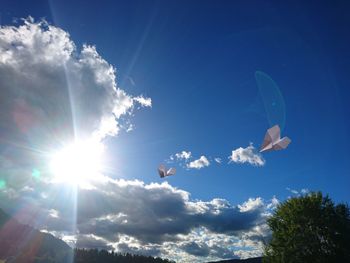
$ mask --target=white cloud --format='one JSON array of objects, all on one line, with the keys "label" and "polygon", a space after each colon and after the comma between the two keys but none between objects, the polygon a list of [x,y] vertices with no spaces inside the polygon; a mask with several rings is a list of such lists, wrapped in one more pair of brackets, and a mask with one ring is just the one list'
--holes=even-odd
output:
[{"label": "white cloud", "polygon": [[210,163],[206,157],[205,156],[201,156],[200,158],[191,162],[187,164],[187,168],[194,169],[200,169],[206,167],[210,165]]},{"label": "white cloud", "polygon": [[296,190],[292,189],[288,187],[285,189],[293,194],[297,195],[300,193]]},{"label": "white cloud", "polygon": [[248,147],[244,148],[240,147],[235,150],[233,150],[231,156],[229,156],[230,162],[241,163],[248,163],[255,166],[263,166],[265,163],[265,161],[261,154],[257,153],[254,147],[251,143]]},{"label": "white cloud", "polygon": [[272,198],[270,203],[267,208],[272,209],[272,210],[277,208],[277,207],[280,203],[280,201],[275,197],[277,196],[273,196],[273,198]]},{"label": "white cloud", "polygon": [[304,188],[300,190],[298,190],[292,189],[288,187],[285,189],[295,195],[299,196],[303,195],[307,195],[310,191],[308,190],[310,189]]},{"label": "white cloud", "polygon": [[246,212],[257,209],[263,206],[264,204],[263,199],[259,197],[260,198],[249,198],[248,201],[244,202],[242,205],[238,205],[238,208],[239,206],[241,212]]},{"label": "white cloud", "polygon": [[54,218],[59,218],[59,212],[58,211],[54,209],[50,209],[49,212],[49,216],[50,216]]},{"label": "white cloud", "polygon": [[79,235],[77,239],[76,241],[75,239],[74,245],[77,247],[91,249],[97,249],[114,250],[112,245],[106,240],[100,237],[96,236],[92,234],[88,234],[86,235]]},{"label": "white cloud", "polygon": [[305,188],[304,188],[300,190],[300,193],[304,195],[309,193],[310,192],[309,189]]},{"label": "white cloud", "polygon": [[191,158],[191,156],[192,156],[190,151],[181,151],[183,152],[176,153],[175,156],[178,160],[185,159],[183,160],[187,160]]},{"label": "white cloud", "polygon": [[192,153],[189,151],[187,151],[183,150],[183,151],[176,153],[170,156],[168,162],[170,163],[175,162],[179,164],[182,168],[185,168],[188,164],[188,163],[192,157]]},{"label": "white cloud", "polygon": [[217,158],[219,157],[215,158],[214,159],[216,163],[217,161],[217,163],[221,164],[222,161],[221,158]]},{"label": "white cloud", "polygon": [[137,96],[139,97],[136,97],[135,96],[134,101],[136,101],[142,105],[140,106],[146,107],[150,107],[152,106],[152,102],[151,98],[146,98],[142,96]]}]

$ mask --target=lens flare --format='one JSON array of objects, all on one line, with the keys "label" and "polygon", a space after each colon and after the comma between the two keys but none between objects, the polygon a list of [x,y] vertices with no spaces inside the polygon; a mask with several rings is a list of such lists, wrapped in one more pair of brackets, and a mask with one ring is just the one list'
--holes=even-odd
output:
[{"label": "lens flare", "polygon": [[32,171],[32,177],[34,177],[36,179],[40,179],[41,174],[39,170],[34,168]]},{"label": "lens flare", "polygon": [[0,189],[2,189],[6,188],[6,182],[5,181],[0,179]]}]

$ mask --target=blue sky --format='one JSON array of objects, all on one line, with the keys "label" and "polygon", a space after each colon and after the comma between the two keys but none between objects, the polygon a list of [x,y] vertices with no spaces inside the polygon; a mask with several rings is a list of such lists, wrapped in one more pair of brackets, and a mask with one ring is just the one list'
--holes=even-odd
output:
[{"label": "blue sky", "polygon": [[[38,22],[43,17],[52,25],[62,29],[70,34],[70,38],[80,50],[83,44],[95,45],[100,56],[116,68],[118,86],[130,94],[136,95],[141,94],[152,99],[152,108],[140,111],[132,117],[133,132],[120,132],[117,136],[104,139],[111,171],[108,175],[114,179],[139,180],[147,184],[164,181],[157,176],[157,166],[182,150],[191,152],[194,160],[203,155],[209,159],[210,165],[201,169],[185,169],[177,162],[170,164],[177,167],[177,174],[165,180],[172,186],[190,192],[191,198],[207,201],[216,198],[226,199],[233,204],[240,204],[251,198],[261,197],[266,201],[275,196],[282,201],[293,194],[285,188],[298,190],[307,189],[327,193],[336,201],[350,202],[349,187],[350,183],[349,140],[350,129],[348,101],[350,97],[348,72],[349,66],[349,4],[345,1],[310,3],[302,1],[289,1],[282,4],[275,1],[37,1],[2,1],[0,5],[1,25],[19,25],[13,19],[31,16]],[[277,115],[285,122],[282,133],[293,140],[285,151],[264,153],[265,165],[259,167],[248,164],[227,163],[232,151],[240,147],[246,148],[251,141],[258,149],[267,130],[276,119],[265,111],[264,102],[271,105],[284,103],[285,108],[278,108]],[[278,102],[264,101],[264,91],[259,90],[255,76],[256,71],[262,71],[272,78],[278,88],[273,89],[273,94],[283,94]],[[214,157],[221,157],[222,163],[216,164]]]}]

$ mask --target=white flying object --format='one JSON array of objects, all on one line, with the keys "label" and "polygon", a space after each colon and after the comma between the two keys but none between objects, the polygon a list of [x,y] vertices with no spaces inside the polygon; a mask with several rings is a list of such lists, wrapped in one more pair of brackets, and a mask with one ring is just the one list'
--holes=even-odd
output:
[{"label": "white flying object", "polygon": [[260,149],[260,152],[276,150],[279,150],[287,148],[287,147],[291,141],[288,137],[283,137],[281,140],[280,135],[280,128],[277,124],[271,128],[267,130],[264,140]]},{"label": "white flying object", "polygon": [[165,166],[161,164],[158,169],[159,174],[161,178],[165,178],[163,177],[174,175],[176,172],[176,168],[171,168],[168,170],[167,171]]}]

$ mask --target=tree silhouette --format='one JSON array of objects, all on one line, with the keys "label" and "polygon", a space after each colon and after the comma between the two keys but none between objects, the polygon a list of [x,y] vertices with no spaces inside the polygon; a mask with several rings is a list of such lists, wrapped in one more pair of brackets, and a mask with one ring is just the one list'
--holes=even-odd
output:
[{"label": "tree silhouette", "polygon": [[335,205],[328,196],[323,196],[321,192],[306,194],[308,195],[292,198],[281,204],[276,209],[272,217],[268,219],[268,224],[272,232],[272,238],[269,244],[265,248],[265,253],[264,262],[274,263],[279,262],[287,263],[290,262],[311,262],[315,263],[332,262],[350,262],[350,214],[348,205],[343,203]]},{"label": "tree silhouette", "polygon": [[174,263],[166,259],[156,258],[149,256],[135,255],[128,253],[123,254],[121,253],[109,252],[105,250],[89,249],[91,250],[83,249],[74,249],[74,262],[77,263],[115,263]]}]

